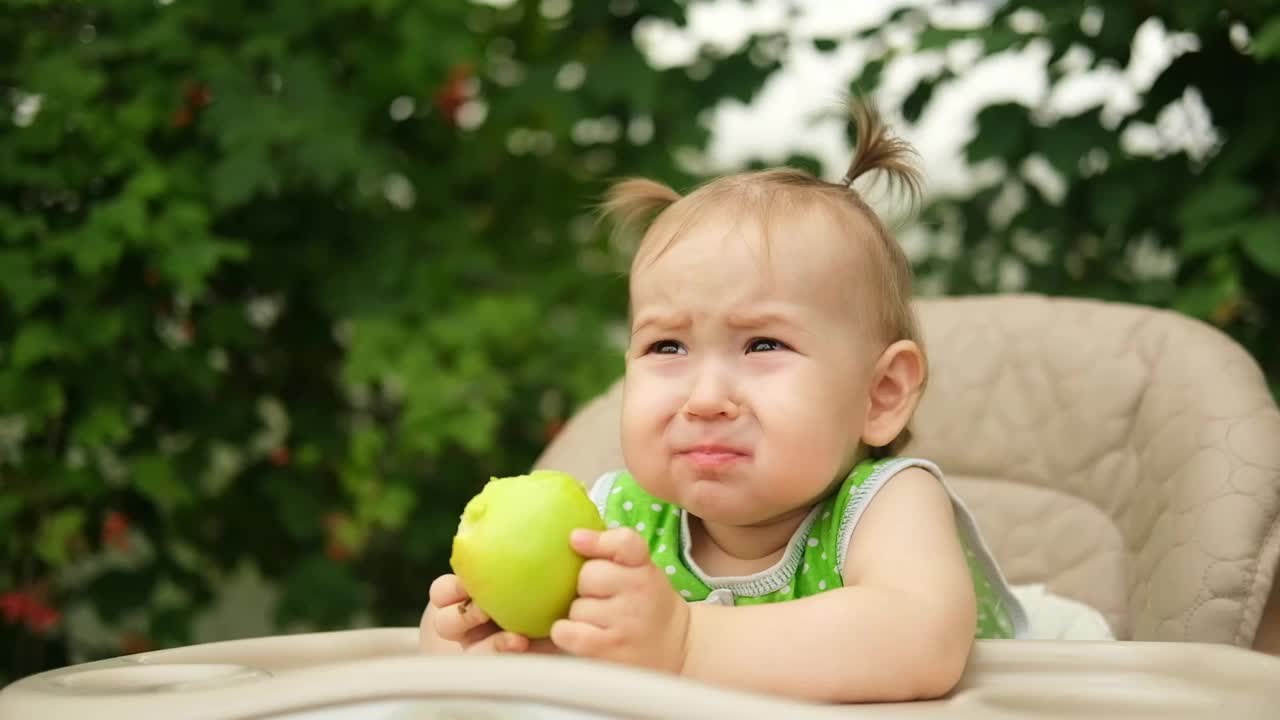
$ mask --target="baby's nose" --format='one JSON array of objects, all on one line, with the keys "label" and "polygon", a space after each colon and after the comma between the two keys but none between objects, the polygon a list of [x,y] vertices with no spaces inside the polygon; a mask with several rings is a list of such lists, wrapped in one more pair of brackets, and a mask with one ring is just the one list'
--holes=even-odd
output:
[{"label": "baby's nose", "polygon": [[722,416],[731,418],[737,416],[739,406],[734,398],[731,379],[724,369],[712,366],[703,368],[694,376],[685,404],[685,413],[690,416],[706,418]]}]

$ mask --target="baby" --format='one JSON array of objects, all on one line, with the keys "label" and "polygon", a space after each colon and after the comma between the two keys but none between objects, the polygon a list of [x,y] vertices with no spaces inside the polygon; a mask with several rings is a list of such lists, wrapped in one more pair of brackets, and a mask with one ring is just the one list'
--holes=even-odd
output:
[{"label": "baby", "polygon": [[927,378],[927,361],[911,305],[911,271],[905,255],[851,183],[873,170],[918,197],[919,181],[908,144],[891,136],[872,109],[854,104],[857,144],[851,167],[840,183],[828,183],[793,169],[774,169],[722,177],[683,197],[657,182],[630,179],[613,187],[604,209],[622,226],[642,231],[630,278],[631,334],[626,357],[621,433],[626,469],[596,479],[590,492],[610,530],[573,532],[570,545],[586,559],[569,616],[554,625],[549,639],[533,640],[497,629],[451,574],[435,580],[420,630],[428,652],[559,652],[632,664],[743,689],[823,702],[886,701],[934,698],[954,688],[976,638],[1018,637],[1025,627],[1024,615],[966,511],[933,462],[899,455]]}]

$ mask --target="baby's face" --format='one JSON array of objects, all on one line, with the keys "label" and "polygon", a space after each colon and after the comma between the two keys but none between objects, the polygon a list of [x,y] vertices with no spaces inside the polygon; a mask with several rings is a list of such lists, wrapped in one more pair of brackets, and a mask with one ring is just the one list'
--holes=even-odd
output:
[{"label": "baby's face", "polygon": [[754,222],[700,221],[651,264],[642,256],[631,279],[632,333],[627,358],[622,426],[623,451],[629,469],[650,494],[680,505],[704,520],[735,525],[761,524],[809,506],[849,466],[857,452],[867,409],[868,382],[878,351],[857,308],[853,251],[824,220],[812,218],[772,232],[770,247]]}]

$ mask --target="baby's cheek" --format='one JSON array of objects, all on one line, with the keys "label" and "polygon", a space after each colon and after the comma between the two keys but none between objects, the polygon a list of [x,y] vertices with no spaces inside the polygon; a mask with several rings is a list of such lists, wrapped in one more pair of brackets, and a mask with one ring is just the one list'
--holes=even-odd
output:
[{"label": "baby's cheek", "polygon": [[848,426],[850,421],[809,413],[771,434],[770,453],[771,459],[786,465],[785,476],[794,479],[785,490],[789,494],[805,496],[821,491],[843,467],[856,443],[852,439],[856,430]]},{"label": "baby's cheek", "polygon": [[624,438],[628,436],[631,442],[642,442],[655,443],[661,441],[668,425],[673,417],[680,410],[680,401],[670,389],[651,383],[635,383],[630,385],[624,395],[621,415]]},{"label": "baby's cheek", "polygon": [[634,397],[625,399],[621,416],[621,431],[624,444],[651,443],[661,426],[656,415],[652,398]]},{"label": "baby's cheek", "polygon": [[627,468],[639,475],[661,463],[666,454],[664,437],[665,423],[652,411],[646,411],[641,400],[641,404],[633,404],[624,410],[620,430],[623,455]]}]

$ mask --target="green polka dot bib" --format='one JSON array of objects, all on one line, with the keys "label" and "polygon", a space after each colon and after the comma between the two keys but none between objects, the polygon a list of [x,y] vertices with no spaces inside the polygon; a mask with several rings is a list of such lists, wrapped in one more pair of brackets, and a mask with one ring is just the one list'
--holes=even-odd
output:
[{"label": "green polka dot bib", "polygon": [[836,493],[812,508],[792,537],[782,558],[772,567],[749,576],[708,576],[692,559],[688,514],[681,508],[650,496],[627,471],[610,472],[597,479],[590,494],[608,527],[631,527],[647,541],[653,562],[666,573],[673,587],[688,601],[740,605],[764,604],[811,596],[843,585],[842,572],[852,531],[876,492],[895,474],[910,467],[923,467],[940,480],[950,493],[978,601],[979,616],[975,634],[978,638],[1011,638],[1025,635],[1026,618],[980,535],[971,514],[944,480],[936,464],[908,457],[861,461],[849,474]]}]

